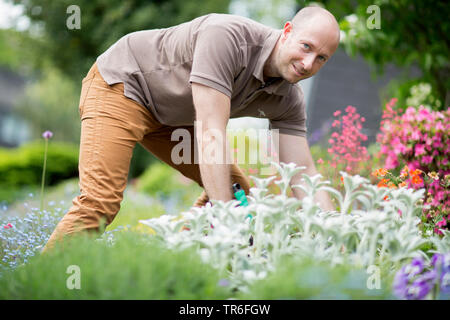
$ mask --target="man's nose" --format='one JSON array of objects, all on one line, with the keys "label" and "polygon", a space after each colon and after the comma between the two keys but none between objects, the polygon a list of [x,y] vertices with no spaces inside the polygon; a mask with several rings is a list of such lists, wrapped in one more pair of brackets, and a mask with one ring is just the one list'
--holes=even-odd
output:
[{"label": "man's nose", "polygon": [[314,61],[314,55],[310,54],[303,59],[303,67],[305,72],[309,73],[311,71]]}]

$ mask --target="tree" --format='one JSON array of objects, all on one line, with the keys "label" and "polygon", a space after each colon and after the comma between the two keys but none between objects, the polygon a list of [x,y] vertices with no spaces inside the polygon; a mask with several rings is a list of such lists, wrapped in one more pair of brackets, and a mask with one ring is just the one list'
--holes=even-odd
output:
[{"label": "tree", "polygon": [[[441,102],[437,109],[445,110],[450,104],[450,36],[450,19],[450,7],[447,1],[439,0],[428,1],[414,0],[322,0],[321,3],[336,16],[344,33],[343,45],[346,51],[351,55],[361,54],[368,62],[374,66],[377,74],[382,74],[386,63],[393,63],[399,67],[418,66],[422,72],[422,76],[419,80],[431,84],[434,94]],[[379,7],[380,19],[380,29],[372,28],[371,16],[375,13],[373,5]],[[297,0],[298,4],[302,6],[308,5],[311,1]]]},{"label": "tree", "polygon": [[131,0],[127,1],[117,0],[77,0],[76,5],[80,10],[80,29],[69,29],[73,23],[73,15],[77,12],[67,9],[76,2],[72,0],[13,0],[13,4],[22,4],[25,9],[25,15],[29,17],[33,26],[38,26],[38,37],[41,41],[41,46],[36,49],[37,55],[36,66],[43,57],[48,57],[57,68],[67,75],[79,82],[99,55],[121,37],[128,33],[141,30],[167,27],[188,21],[201,15],[214,12],[227,12],[229,1],[203,0],[200,6],[197,0]]},{"label": "tree", "polygon": [[[51,126],[55,132],[65,132],[57,135],[63,140],[78,141],[79,137],[78,109],[77,107],[81,81],[97,57],[122,36],[134,31],[168,27],[188,21],[207,13],[228,13],[229,0],[202,0],[200,5],[198,0],[108,0],[5,0],[18,5],[23,5],[25,15],[30,19],[31,25],[28,30],[21,32],[13,30],[0,31],[0,65],[7,65],[11,68],[24,74],[29,78],[38,80],[27,88],[25,96],[16,109],[31,123],[33,130],[38,131]],[[139,145],[135,148],[130,170],[130,178],[139,175],[154,158]],[[77,7],[73,7],[74,3],[79,9],[79,30],[76,19]],[[70,123],[69,127],[60,129],[65,123]]]}]

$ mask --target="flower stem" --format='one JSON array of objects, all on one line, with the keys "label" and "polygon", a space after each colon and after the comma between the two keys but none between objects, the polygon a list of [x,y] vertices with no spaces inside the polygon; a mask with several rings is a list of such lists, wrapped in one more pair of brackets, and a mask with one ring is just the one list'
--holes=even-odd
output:
[{"label": "flower stem", "polygon": [[47,155],[48,143],[48,139],[45,139],[45,146],[44,157],[43,170],[41,183],[40,202],[40,211],[42,212],[44,204],[44,191],[45,177],[46,167]]}]

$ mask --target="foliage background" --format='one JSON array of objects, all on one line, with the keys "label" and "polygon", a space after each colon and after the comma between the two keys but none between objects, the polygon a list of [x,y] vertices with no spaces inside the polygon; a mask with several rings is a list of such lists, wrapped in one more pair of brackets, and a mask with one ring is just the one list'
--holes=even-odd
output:
[{"label": "foliage background", "polygon": [[[163,28],[184,22],[210,12],[230,12],[231,7],[244,6],[242,13],[258,21],[281,28],[287,17],[306,5],[320,5],[331,11],[340,23],[343,41],[340,46],[353,56],[360,55],[374,67],[374,77],[382,74],[386,65],[392,63],[405,69],[411,65],[420,69],[422,77],[412,79],[406,74],[387,86],[384,98],[399,97],[398,106],[405,106],[411,97],[411,89],[416,86],[422,90],[423,99],[416,100],[415,106],[424,103],[435,109],[441,109],[448,105],[449,71],[449,7],[445,1],[367,0],[356,1],[350,0],[295,1],[263,0],[229,0],[225,1],[205,0],[200,6],[196,0],[158,0],[154,1],[138,0],[129,1],[111,0],[80,0],[75,3],[81,8],[81,30],[70,30],[65,26],[69,14],[65,10],[74,2],[67,0],[54,1],[48,0],[5,0],[6,2],[23,6],[23,13],[30,21],[30,26],[24,30],[0,29],[0,66],[9,68],[28,78],[24,96],[16,102],[15,112],[30,124],[33,136],[40,137],[40,133],[47,129],[55,132],[53,140],[78,144],[80,127],[77,110],[81,80],[97,57],[122,36],[130,32],[146,29]],[[139,177],[149,165],[157,160],[138,144],[134,151],[129,176],[130,180]],[[370,14],[366,10],[371,4],[380,6],[381,29],[367,29],[366,21]],[[322,158],[327,160],[323,150],[317,150],[317,154],[324,154]],[[371,168],[363,168],[366,172]]]},{"label": "foliage background", "polygon": [[[31,127],[32,136],[37,137],[45,130],[51,130],[54,134],[53,140],[65,141],[79,144],[79,135],[80,125],[78,111],[79,93],[81,89],[81,81],[97,57],[122,36],[128,33],[145,29],[162,28],[188,21],[200,15],[215,12],[227,13],[229,1],[204,0],[199,7],[197,0],[119,1],[92,1],[84,0],[75,2],[81,9],[81,30],[66,28],[66,20],[69,16],[65,10],[74,2],[67,0],[58,1],[42,0],[15,0],[7,2],[23,5],[25,14],[31,21],[30,28],[20,32],[13,29],[0,30],[0,66],[7,67],[17,72],[28,79],[24,96],[18,101],[15,110]],[[156,159],[138,144],[134,151],[129,175],[130,179],[138,176]]]}]

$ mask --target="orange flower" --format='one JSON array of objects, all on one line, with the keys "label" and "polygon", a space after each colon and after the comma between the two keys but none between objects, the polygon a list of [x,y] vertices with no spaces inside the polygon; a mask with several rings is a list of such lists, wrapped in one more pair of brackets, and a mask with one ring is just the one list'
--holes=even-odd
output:
[{"label": "orange flower", "polygon": [[404,181],[400,183],[399,186],[400,187],[405,187],[407,185],[405,181]]},{"label": "orange flower", "polygon": [[423,182],[422,178],[417,175],[413,175],[415,176],[412,176],[412,183],[418,185],[423,183]]},{"label": "orange flower", "polygon": [[377,186],[380,188],[383,187],[387,187],[387,183],[390,181],[387,179],[381,179],[381,180],[378,184]]},{"label": "orange flower", "polygon": [[382,199],[385,201],[389,201],[389,197],[387,195]]},{"label": "orange flower", "polygon": [[397,187],[393,182],[389,182],[388,185],[388,187],[392,189],[396,189]]},{"label": "orange flower", "polygon": [[376,170],[371,174],[376,177],[378,176],[380,176],[384,177],[388,172],[389,171],[383,168],[381,168]]},{"label": "orange flower", "polygon": [[409,170],[408,166],[405,165],[403,169],[401,171],[400,178],[406,179],[408,175]]},{"label": "orange flower", "polygon": [[341,175],[340,179],[342,183],[344,183],[344,179]]},{"label": "orange flower", "polygon": [[412,177],[420,175],[422,172],[420,169],[416,169],[414,170],[410,170],[410,174]]}]

